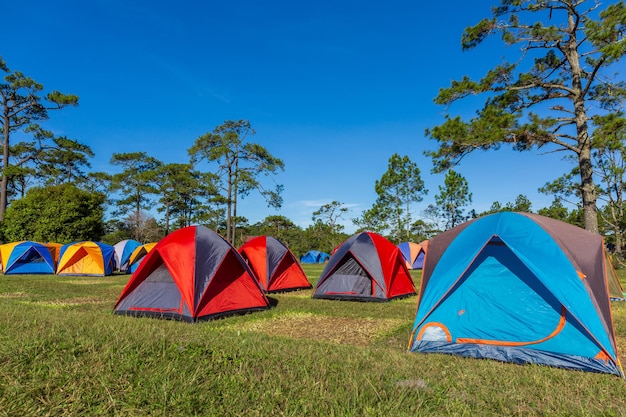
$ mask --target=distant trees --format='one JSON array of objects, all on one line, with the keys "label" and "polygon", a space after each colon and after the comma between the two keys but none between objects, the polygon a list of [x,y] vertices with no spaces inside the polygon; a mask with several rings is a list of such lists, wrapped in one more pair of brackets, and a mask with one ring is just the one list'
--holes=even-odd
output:
[{"label": "distant trees", "polygon": [[[472,48],[493,32],[503,33],[506,42],[524,45],[524,51],[534,58],[526,66],[502,64],[477,82],[464,78],[441,90],[436,102],[448,105],[470,94],[486,94],[485,104],[476,117],[467,121],[447,116],[444,123],[425,132],[440,143],[437,151],[429,152],[437,172],[447,172],[434,203],[422,211],[420,219],[413,215],[414,207],[427,193],[418,164],[396,153],[389,158],[387,169],[375,183],[376,201],[352,221],[359,231],[372,230],[395,242],[427,239],[478,214],[470,208],[472,197],[466,179],[450,168],[475,149],[494,149],[511,142],[519,151],[546,145],[569,152],[577,167],[539,190],[555,197],[552,205],[537,212],[578,225],[589,224],[588,209],[602,200],[598,228],[621,255],[626,231],[626,213],[623,200],[625,164],[626,119],[620,108],[626,95],[624,84],[598,78],[599,71],[622,58],[625,47],[620,29],[626,21],[624,2],[605,8],[595,21],[578,4],[569,0],[514,2],[502,0],[502,6],[495,10],[494,17],[466,30],[463,40],[465,49]],[[10,71],[0,57],[0,71],[6,73],[0,85],[0,124],[3,129],[2,180],[0,184],[0,221],[8,239],[75,240],[88,236],[103,236],[110,240],[132,238],[142,241],[153,241],[175,229],[195,224],[205,225],[224,235],[233,245],[241,245],[249,235],[272,234],[296,252],[312,249],[330,251],[347,237],[341,220],[349,209],[336,199],[312,212],[312,224],[303,229],[282,215],[270,216],[252,225],[238,210],[240,200],[253,192],[258,192],[272,208],[282,207],[282,186],[271,180],[269,188],[264,180],[284,170],[284,163],[259,144],[248,141],[256,133],[248,120],[227,121],[196,139],[188,150],[189,161],[165,164],[145,152],[113,153],[109,165],[118,168],[118,173],[88,172],[94,153],[90,147],[65,136],[57,136],[37,123],[48,118],[48,111],[78,104],[78,97],[54,91],[44,96],[42,86],[19,72]],[[587,27],[568,21],[568,27],[545,26],[540,22],[531,29],[521,23],[521,15],[540,10],[582,19]],[[514,202],[502,204],[497,200],[485,214],[506,210],[531,212],[532,203],[525,195],[519,195]],[[65,204],[80,213],[77,218],[61,209],[61,202],[71,198],[82,200],[80,205]],[[586,182],[587,152],[593,169],[593,194]],[[41,222],[48,216],[62,216],[68,227],[62,227],[53,220]],[[580,111],[580,104],[597,104],[593,114]],[[55,199],[45,211],[35,199]],[[563,45],[578,49],[579,66],[572,61],[577,53],[563,50]],[[113,217],[104,222],[102,218],[108,203]],[[572,202],[578,207],[570,213],[561,203]],[[568,36],[586,34],[576,45]],[[535,106],[550,115],[536,116]],[[36,221],[37,233],[26,225]],[[154,218],[154,212],[162,213],[162,220]]]},{"label": "distant trees", "polygon": [[15,201],[8,207],[2,229],[5,239],[9,241],[32,240],[46,242],[68,243],[72,241],[87,240],[98,240],[104,235],[104,208],[105,194],[98,192],[91,192],[80,189],[73,184],[60,184],[62,185],[30,188],[24,197]]},{"label": "distant trees", "polygon": [[481,216],[492,214],[504,211],[521,212],[532,213],[532,203],[525,194],[519,194],[516,198],[514,202],[507,202],[504,206],[498,201],[493,202],[489,210],[486,211],[479,214]]},{"label": "distant trees", "polygon": [[248,195],[251,191],[255,190],[261,194],[270,207],[279,208],[282,204],[281,192],[283,187],[278,185],[273,189],[268,189],[259,181],[259,176],[275,174],[285,169],[283,161],[271,155],[268,150],[259,144],[247,142],[247,137],[256,134],[249,121],[245,120],[234,121],[228,120],[211,132],[198,137],[189,151],[191,162],[194,166],[204,160],[218,165],[215,173],[220,179],[219,189],[222,191],[226,207],[226,239],[232,243],[235,239],[238,198]]},{"label": "distant trees", "polygon": [[5,75],[0,84],[0,125],[2,129],[2,175],[0,183],[0,221],[4,220],[8,202],[8,188],[11,174],[15,173],[11,167],[19,167],[36,157],[43,146],[42,139],[49,139],[45,135],[36,137],[32,140],[13,144],[11,140],[13,134],[31,127],[39,121],[48,119],[48,111],[61,109],[67,106],[78,106],[78,96],[60,93],[54,90],[43,96],[43,86],[21,72],[10,70],[4,60],[0,56],[0,69]]},{"label": "distant trees", "polygon": [[592,140],[595,148],[592,154],[595,167],[594,173],[599,180],[598,191],[598,199],[605,203],[600,212],[601,220],[605,223],[611,232],[614,251],[618,256],[622,257],[626,231],[626,209],[624,199],[624,194],[626,187],[624,176],[626,172],[626,118],[621,111],[603,116],[596,116],[595,121],[597,128],[593,131]]},{"label": "distant trees", "polygon": [[312,213],[312,219],[314,223],[320,223],[328,226],[332,234],[342,232],[345,227],[338,222],[349,209],[342,203],[335,200],[330,203],[324,204],[317,210]]},{"label": "distant trees", "polygon": [[393,241],[397,243],[411,239],[412,221],[412,204],[422,201],[424,195],[428,192],[424,185],[419,168],[408,156],[401,156],[395,152],[388,160],[388,169],[375,184],[375,189],[377,196],[376,201],[372,207],[364,212],[360,218],[353,220],[353,223],[363,230],[369,230],[379,233],[384,233]]},{"label": "distant trees", "polygon": [[110,163],[115,166],[120,166],[123,168],[121,172],[111,176],[110,191],[120,191],[120,197],[115,202],[117,208],[114,213],[119,216],[124,216],[133,226],[133,238],[141,242],[141,231],[143,218],[142,211],[151,209],[151,202],[150,195],[157,194],[156,181],[156,170],[162,164],[157,159],[148,155],[144,152],[133,152],[131,153],[114,153],[111,158]]},{"label": "distant trees", "polygon": [[446,174],[443,186],[439,186],[439,193],[434,197],[437,205],[437,211],[440,217],[444,219],[446,229],[452,228],[467,220],[465,213],[465,209],[472,201],[472,193],[469,192],[469,186],[467,180],[460,174],[451,169]]},{"label": "distant trees", "polygon": [[48,147],[44,149],[39,159],[37,175],[47,184],[54,185],[64,183],[81,183],[87,180],[87,175],[82,168],[91,168],[89,158],[94,157],[94,153],[89,146],[82,144],[77,141],[63,136],[53,138],[54,145]]},{"label": "distant trees", "polygon": [[519,57],[513,57],[511,62],[504,62],[490,70],[478,81],[466,76],[440,91],[434,102],[448,107],[458,101],[470,96],[480,95],[485,98],[483,107],[477,111],[477,116],[467,121],[447,115],[443,124],[426,130],[426,135],[438,142],[438,150],[426,153],[432,157],[437,169],[444,170],[454,166],[466,155],[478,149],[497,149],[503,144],[510,144],[519,151],[542,147],[568,152],[576,158],[579,180],[579,188],[586,229],[598,233],[598,220],[596,210],[597,189],[594,180],[592,154],[597,145],[590,140],[590,129],[594,124],[594,116],[607,114],[620,109],[626,94],[626,85],[611,74],[626,53],[625,31],[626,7],[623,1],[608,3],[601,9],[602,3],[571,0],[546,1],[542,0],[518,1],[501,0],[500,5],[492,8],[493,16],[465,29],[462,38],[463,50],[474,49],[491,35],[500,34],[505,46],[517,46],[511,51],[519,51]]},{"label": "distant trees", "polygon": [[[192,164],[171,163],[162,165],[157,168],[155,182],[160,204],[157,210],[164,214],[164,223],[165,233],[168,234],[173,223],[174,228],[186,227],[195,223],[206,223],[207,215],[212,210],[207,204],[215,201],[218,194],[216,183],[216,177],[210,173],[202,173],[193,169]],[[221,211],[215,216],[219,218],[223,217]]]},{"label": "distant trees", "polygon": [[408,156],[395,153],[389,158],[387,171],[375,183],[375,189],[378,197],[376,203],[386,212],[392,240],[398,243],[410,239],[410,232],[412,220],[411,204],[422,201],[423,197],[427,192],[419,168],[416,163],[412,162]]},{"label": "distant trees", "polygon": [[372,207],[363,211],[360,217],[354,218],[352,219],[352,223],[357,227],[357,231],[371,231],[380,234],[384,234],[389,227],[388,220],[389,214],[385,207],[375,203]]},{"label": "distant trees", "polygon": [[306,242],[307,247],[303,249],[303,253],[311,249],[315,249],[329,252],[343,241],[348,236],[343,232],[344,226],[338,222],[348,212],[348,208],[341,202],[335,200],[331,202],[324,204],[317,210],[312,213],[312,218],[313,223],[303,230],[303,241]]}]

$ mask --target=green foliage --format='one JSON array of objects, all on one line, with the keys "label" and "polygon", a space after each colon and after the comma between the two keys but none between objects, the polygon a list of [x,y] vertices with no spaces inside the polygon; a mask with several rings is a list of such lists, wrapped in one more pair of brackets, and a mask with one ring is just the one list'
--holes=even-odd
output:
[{"label": "green foliage", "polygon": [[388,206],[383,206],[377,202],[369,209],[363,211],[361,217],[352,219],[353,224],[357,227],[357,232],[368,231],[384,234],[389,227],[390,210]]},{"label": "green foliage", "polygon": [[[303,239],[302,229],[285,216],[279,215],[273,215],[271,216],[267,216],[263,221],[246,228],[247,235],[242,237],[244,241],[245,238],[253,236],[269,236],[278,239],[295,253],[298,253]],[[243,241],[238,243],[243,245]],[[240,225],[243,222],[239,221]]]},{"label": "green foliage", "polygon": [[507,202],[503,207],[499,201],[493,202],[489,210],[486,211],[477,215],[477,217],[496,213],[506,211],[519,212],[532,213],[532,203],[527,196],[521,194],[516,197],[515,202]]},{"label": "green foliage", "polygon": [[410,239],[410,226],[412,222],[411,204],[422,201],[423,197],[427,192],[419,168],[416,163],[412,162],[408,156],[401,156],[396,153],[391,156],[388,162],[388,169],[375,184],[375,190],[378,196],[376,204],[381,207],[388,220],[389,237],[393,242],[398,243]]},{"label": "green foliage", "polygon": [[439,192],[435,197],[439,216],[443,218],[446,229],[453,228],[468,219],[464,212],[464,207],[471,203],[472,199],[472,195],[469,191],[469,186],[467,180],[461,175],[453,170],[449,170],[444,180],[444,185],[439,187]]},{"label": "green foliage", "polygon": [[384,235],[393,242],[398,243],[405,241],[415,241],[420,236],[414,236],[412,232],[414,223],[412,217],[412,204],[422,201],[423,197],[428,191],[424,185],[419,168],[408,156],[401,156],[396,153],[390,157],[387,170],[375,184],[375,190],[377,194],[377,200],[371,208],[363,212],[361,217],[352,219],[353,224],[357,226],[359,231],[371,231]]},{"label": "green foliage", "polygon": [[333,202],[321,206],[320,208],[312,213],[312,219],[314,223],[321,222],[321,223],[329,226],[331,234],[343,232],[344,226],[337,222],[342,218],[344,214],[348,212],[348,208],[343,206],[343,203],[336,201],[331,201]]},{"label": "green foliage", "polygon": [[4,238],[8,241],[31,240],[45,242],[69,243],[73,241],[88,240],[99,240],[104,233],[103,214],[103,205],[106,197],[101,193],[82,190],[71,184],[63,184],[58,186],[36,187],[29,189],[24,198],[14,201],[8,209],[3,224]]},{"label": "green foliage", "polygon": [[10,168],[15,165],[19,166],[24,165],[36,156],[42,146],[41,140],[48,137],[35,135],[34,140],[23,144],[22,151],[29,147],[29,154],[27,158],[21,157],[12,162],[11,157],[15,157],[13,145],[10,140],[12,134],[33,125],[38,121],[48,119],[48,110],[57,110],[65,107],[78,105],[78,97],[74,95],[68,95],[53,91],[42,97],[43,86],[18,71],[11,71],[4,60],[0,56],[0,71],[5,73],[4,79],[0,83],[0,127],[3,133],[2,138],[3,157],[2,162],[2,180],[0,184],[0,222],[4,219],[8,201],[8,189]]},{"label": "green foliage", "polygon": [[500,5],[492,8],[493,17],[484,19],[466,29],[462,37],[463,50],[473,49],[490,36],[500,33],[505,46],[518,46],[519,56],[495,66],[477,81],[463,75],[460,81],[452,81],[450,87],[441,89],[434,101],[450,108],[452,104],[467,97],[479,95],[484,99],[483,106],[476,111],[477,116],[466,120],[446,114],[443,124],[425,130],[425,135],[437,141],[438,148],[424,153],[433,159],[436,171],[441,172],[457,165],[467,155],[476,150],[495,150],[505,143],[520,151],[546,146],[572,154],[579,168],[579,191],[585,215],[585,228],[597,232],[596,199],[591,153],[593,146],[589,139],[589,132],[597,121],[594,117],[620,108],[626,95],[626,84],[606,73],[626,55],[626,8],[623,1],[607,5],[601,11],[599,3],[569,0],[551,1],[536,0],[524,1],[501,0]]},{"label": "green foliage", "polygon": [[112,219],[104,222],[104,234],[100,240],[102,242],[110,245],[114,245],[122,240],[133,239],[133,230],[129,228],[128,224],[120,220],[116,219]]},{"label": "green foliage", "polygon": [[196,170],[189,164],[170,163],[160,166],[157,170],[155,182],[160,197],[158,211],[164,213],[166,234],[172,229],[182,228],[194,224],[200,224],[206,221],[205,215],[213,209],[211,203],[216,204],[220,202],[216,185],[217,177],[209,173],[204,174]]},{"label": "green foliage", "polygon": [[82,168],[84,167],[91,168],[88,158],[95,156],[92,150],[89,146],[80,143],[76,140],[70,139],[64,136],[53,138],[54,145],[44,149],[39,158],[38,175],[46,184],[53,185],[64,183],[83,183],[88,178]]},{"label": "green foliage", "polygon": [[194,166],[204,160],[210,163],[217,164],[216,177],[221,180],[218,186],[222,193],[224,202],[226,206],[226,239],[230,242],[234,242],[236,234],[237,201],[239,197],[244,197],[254,190],[264,197],[270,207],[279,208],[282,204],[282,185],[276,185],[274,189],[265,188],[258,177],[274,174],[285,169],[283,161],[271,155],[268,150],[259,144],[246,142],[246,137],[256,134],[248,120],[231,121],[227,120],[211,132],[198,137],[188,152]]},{"label": "green foliage", "polygon": [[119,193],[120,197],[115,202],[117,209],[113,215],[122,216],[134,223],[133,239],[141,240],[140,232],[141,222],[141,214],[143,210],[149,210],[152,206],[152,201],[150,197],[158,192],[155,184],[157,176],[157,169],[163,164],[155,158],[150,156],[144,152],[133,152],[131,153],[114,153],[111,158],[111,164],[115,166],[120,166],[123,168],[122,172],[116,174],[111,177],[110,190]]},{"label": "green foliage", "polygon": [[569,213],[568,209],[563,205],[560,199],[555,198],[552,203],[549,207],[540,209],[538,212],[538,214],[555,219],[567,222],[568,221]]}]

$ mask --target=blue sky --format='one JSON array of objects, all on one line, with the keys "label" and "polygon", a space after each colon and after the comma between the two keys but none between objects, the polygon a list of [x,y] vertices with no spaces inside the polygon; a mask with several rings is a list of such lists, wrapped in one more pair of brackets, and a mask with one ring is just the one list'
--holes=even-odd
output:
[{"label": "blue sky", "polygon": [[[422,153],[436,144],[424,136],[424,130],[442,123],[444,109],[432,102],[439,89],[464,75],[479,77],[507,52],[498,42],[489,42],[473,51],[461,52],[460,41],[463,29],[490,15],[488,3],[460,1],[436,2],[392,1],[229,1],[95,0],[71,1],[23,0],[3,5],[0,54],[11,69],[21,71],[44,85],[46,92],[54,89],[80,96],[80,106],[52,113],[44,127],[89,145],[97,155],[92,161],[92,170],[114,172],[109,162],[112,153],[143,151],[165,162],[187,162],[187,151],[196,138],[228,120],[248,119],[258,134],[250,138],[284,161],[286,170],[273,179],[284,186],[284,206],[277,212],[252,195],[242,201],[238,212],[254,223],[270,215],[281,214],[303,227],[311,223],[311,213],[332,200],[343,202],[350,210],[345,219],[347,233],[353,230],[350,220],[372,206],[376,198],[374,183],[386,170],[391,154],[408,155],[420,168],[428,193],[423,202],[414,206],[415,217],[433,201],[444,174],[431,174],[432,163]],[[519,193],[530,197],[534,210],[550,205],[551,197],[537,193],[537,189],[570,169],[557,154],[519,153],[504,149],[473,154],[455,169],[467,179],[477,212],[487,210],[493,201],[512,202]],[[451,108],[455,113],[470,116],[475,110],[470,101]]]}]

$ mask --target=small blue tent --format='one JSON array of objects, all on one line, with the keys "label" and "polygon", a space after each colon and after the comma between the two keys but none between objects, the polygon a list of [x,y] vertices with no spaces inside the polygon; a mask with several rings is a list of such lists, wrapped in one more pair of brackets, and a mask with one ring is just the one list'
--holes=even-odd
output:
[{"label": "small blue tent", "polygon": [[139,247],[143,244],[135,240],[130,239],[126,239],[119,242],[114,245],[114,256],[115,268],[120,271],[127,271],[132,253]]},{"label": "small blue tent", "polygon": [[29,241],[21,241],[0,245],[0,252],[2,259],[2,270],[4,274],[55,274],[56,265],[48,247],[41,243]]},{"label": "small blue tent", "polygon": [[405,260],[408,269],[422,269],[425,256],[428,244],[427,239],[419,244],[411,242],[403,242],[397,245],[401,252]]},{"label": "small blue tent", "polygon": [[301,256],[300,261],[302,263],[324,263],[330,259],[330,255],[326,253],[315,250],[309,250],[305,255]]},{"label": "small blue tent", "polygon": [[617,354],[607,283],[607,268],[602,237],[567,223],[534,214],[503,212],[479,218],[462,224],[431,239],[423,270],[417,310],[409,347],[412,352],[445,353],[477,358],[486,358],[521,364],[532,363],[585,371],[609,373],[624,376]]}]

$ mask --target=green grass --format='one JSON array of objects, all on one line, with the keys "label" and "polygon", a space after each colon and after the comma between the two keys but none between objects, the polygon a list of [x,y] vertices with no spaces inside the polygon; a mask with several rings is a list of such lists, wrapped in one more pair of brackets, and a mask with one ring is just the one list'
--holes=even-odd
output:
[{"label": "green grass", "polygon": [[[562,370],[539,366],[524,366],[443,355],[405,353],[416,307],[417,297],[383,303],[358,303],[311,299],[312,290],[270,295],[278,302],[272,310],[195,324],[155,319],[113,316],[112,308],[129,276],[123,274],[105,278],[34,276],[0,276],[0,416],[118,415],[123,416],[430,416],[452,415],[467,416],[557,415],[562,416],[626,415],[626,381],[614,376]],[[613,312],[620,353],[626,349],[626,303],[613,303]],[[323,266],[304,266],[311,281],[316,283]]]}]

